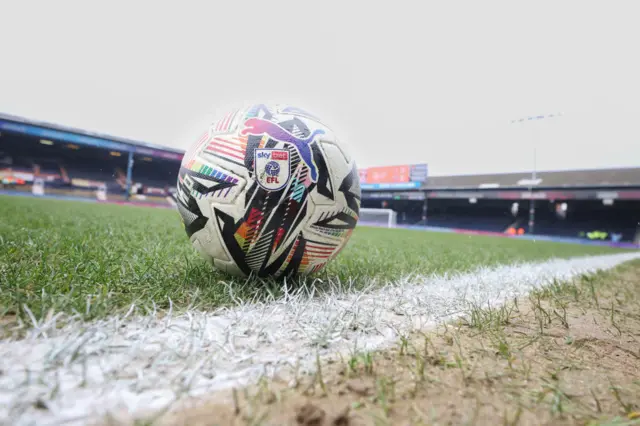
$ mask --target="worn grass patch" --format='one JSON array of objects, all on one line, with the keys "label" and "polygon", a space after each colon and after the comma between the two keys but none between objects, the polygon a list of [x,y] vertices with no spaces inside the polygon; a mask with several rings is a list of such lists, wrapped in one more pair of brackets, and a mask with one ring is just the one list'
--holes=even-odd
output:
[{"label": "worn grass patch", "polygon": [[[466,315],[456,322],[445,324],[430,332],[418,333],[402,338],[394,349],[375,353],[354,352],[348,357],[338,357],[328,363],[317,363],[317,372],[311,377],[296,377],[293,381],[265,380],[250,388],[217,395],[202,400],[185,402],[180,408],[148,418],[145,423],[163,425],[186,424],[192,425],[239,424],[284,425],[288,424],[315,425],[479,424],[528,425],[631,425],[640,424],[640,261],[632,261],[611,271],[583,277],[570,283],[554,283],[523,298],[499,307],[469,306]],[[105,421],[120,424],[125,420],[113,417]]]},{"label": "worn grass patch", "polygon": [[[176,212],[170,210],[80,202],[0,196],[0,319],[0,326],[18,319],[30,324],[61,312],[75,315],[87,320],[125,311],[133,304],[141,308],[183,310],[187,308],[209,310],[235,302],[227,289],[232,288],[235,297],[248,300],[270,293],[278,296],[282,284],[269,280],[238,280],[216,272],[199,257],[188,241]],[[358,228],[346,249],[323,271],[306,281],[319,287],[338,284],[356,289],[368,286],[373,282],[386,283],[408,275],[469,271],[477,267],[518,262],[622,252],[613,248],[508,239],[495,237],[457,235],[394,229]]]}]

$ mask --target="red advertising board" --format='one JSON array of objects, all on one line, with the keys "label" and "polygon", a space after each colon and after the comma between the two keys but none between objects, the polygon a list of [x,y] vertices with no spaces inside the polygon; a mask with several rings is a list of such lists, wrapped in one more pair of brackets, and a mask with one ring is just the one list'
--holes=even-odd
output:
[{"label": "red advertising board", "polygon": [[360,171],[360,177],[362,182],[371,184],[376,183],[404,183],[410,181],[410,165],[403,165],[401,166],[395,166],[373,167],[365,169],[364,171]]}]

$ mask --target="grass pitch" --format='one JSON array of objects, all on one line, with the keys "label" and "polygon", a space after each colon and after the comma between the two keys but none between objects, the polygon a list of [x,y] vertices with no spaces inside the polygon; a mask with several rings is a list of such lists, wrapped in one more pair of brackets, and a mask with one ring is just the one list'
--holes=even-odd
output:
[{"label": "grass pitch", "polygon": [[[227,287],[233,286],[235,296],[247,300],[267,291],[278,292],[279,284],[268,280],[238,280],[217,272],[201,259],[189,243],[177,213],[170,210],[78,202],[0,196],[0,318],[26,318],[30,315],[40,318],[50,312],[76,313],[87,319],[102,317],[135,304],[140,307],[167,308],[172,301],[174,309],[192,308],[209,309],[232,303]],[[438,274],[468,271],[478,267],[516,262],[612,253],[623,250],[603,247],[550,243],[492,237],[433,233],[396,229],[358,228],[346,249],[322,272],[307,280],[319,279],[315,285],[348,284],[356,288],[370,285],[372,281],[385,283],[410,274]]]},{"label": "grass pitch", "polygon": [[315,375],[301,377],[292,384],[281,380],[264,380],[249,388],[232,391],[231,404],[220,404],[223,394],[214,394],[155,418],[150,424],[167,426],[188,424],[195,426],[214,424],[244,425],[419,425],[547,425],[632,426],[640,423],[640,260],[622,264],[614,270],[584,276],[571,282],[555,283],[496,308],[471,305],[463,317],[432,330],[420,330],[399,340],[395,348],[377,352],[354,352],[349,356],[335,358],[330,364],[318,361]]}]

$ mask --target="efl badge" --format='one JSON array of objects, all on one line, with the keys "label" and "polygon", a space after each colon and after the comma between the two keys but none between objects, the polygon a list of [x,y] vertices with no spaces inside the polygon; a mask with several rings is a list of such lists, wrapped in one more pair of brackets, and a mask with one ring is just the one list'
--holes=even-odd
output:
[{"label": "efl badge", "polygon": [[282,149],[255,149],[255,172],[258,183],[262,188],[271,191],[276,191],[285,187],[289,181],[290,175],[290,151]]}]

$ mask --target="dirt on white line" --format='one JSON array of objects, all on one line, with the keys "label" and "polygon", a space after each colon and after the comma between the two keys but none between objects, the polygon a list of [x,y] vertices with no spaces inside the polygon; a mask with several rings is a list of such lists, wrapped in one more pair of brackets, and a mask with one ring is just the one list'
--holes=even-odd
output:
[{"label": "dirt on white line", "polygon": [[397,343],[400,338],[417,329],[425,329],[461,314],[470,303],[495,306],[556,280],[568,280],[582,274],[612,268],[623,262],[640,257],[639,252],[578,258],[480,269],[472,273],[430,277],[420,276],[406,277],[384,287],[357,292],[337,287],[331,294],[315,295],[300,291],[288,294],[283,298],[256,304],[244,304],[211,312],[191,312],[178,316],[169,314],[141,316],[131,314],[88,323],[72,321],[62,327],[56,327],[55,318],[33,327],[25,339],[0,342],[0,422],[19,425],[86,424],[99,419],[108,413],[125,412],[133,416],[143,416],[168,407],[184,398],[252,383],[263,375],[295,376],[313,371],[317,356],[324,358],[355,351],[382,349]]}]

